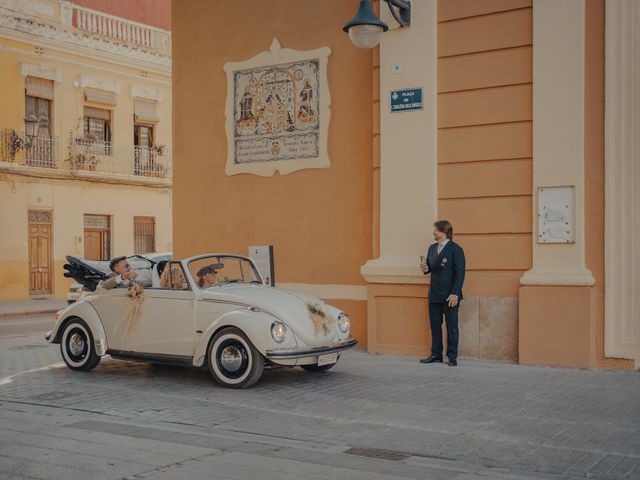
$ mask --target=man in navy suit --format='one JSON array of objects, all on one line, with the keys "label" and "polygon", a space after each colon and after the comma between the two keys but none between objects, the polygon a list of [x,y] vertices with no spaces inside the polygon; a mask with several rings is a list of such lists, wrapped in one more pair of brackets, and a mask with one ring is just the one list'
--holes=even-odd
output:
[{"label": "man in navy suit", "polygon": [[430,326],[432,340],[431,353],[429,357],[420,360],[421,363],[443,362],[442,324],[444,315],[447,331],[447,348],[448,366],[457,366],[458,334],[458,313],[460,301],[463,299],[462,290],[465,274],[465,256],[462,248],[453,241],[453,228],[449,221],[441,220],[434,223],[434,238],[437,242],[429,246],[425,262],[419,265],[424,274],[431,274],[431,280],[428,293]]}]

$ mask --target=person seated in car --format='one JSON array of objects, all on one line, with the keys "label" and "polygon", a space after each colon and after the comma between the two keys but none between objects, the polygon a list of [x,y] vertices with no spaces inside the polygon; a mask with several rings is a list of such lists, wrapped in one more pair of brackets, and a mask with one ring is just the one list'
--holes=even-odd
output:
[{"label": "person seated in car", "polygon": [[138,276],[136,272],[132,271],[126,256],[119,256],[121,257],[116,257],[110,261],[110,268],[112,271],[102,283],[101,286],[105,289],[109,290],[121,285],[128,281],[133,280]]},{"label": "person seated in car", "polygon": [[186,281],[182,270],[178,264],[173,264],[168,267],[164,269],[160,278],[160,284],[161,288],[176,289],[183,289]]},{"label": "person seated in car", "polygon": [[161,260],[153,266],[152,271],[152,288],[161,288],[160,279],[163,272],[168,262],[167,260]]},{"label": "person seated in car", "polygon": [[197,283],[200,288],[207,288],[214,285],[217,285],[218,282],[216,269],[212,265],[208,265],[201,268],[197,273],[198,278]]}]

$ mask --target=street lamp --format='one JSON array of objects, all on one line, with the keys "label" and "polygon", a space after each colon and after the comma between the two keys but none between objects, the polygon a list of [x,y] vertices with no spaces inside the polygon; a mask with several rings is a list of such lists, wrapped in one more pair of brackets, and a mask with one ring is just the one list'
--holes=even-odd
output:
[{"label": "street lamp", "polygon": [[33,114],[29,114],[24,118],[25,126],[25,134],[27,143],[32,143],[33,139],[37,136],[38,133],[40,120]]},{"label": "street lamp", "polygon": [[33,114],[29,114],[24,118],[25,128],[25,138],[23,139],[17,134],[15,130],[11,130],[10,139],[10,148],[11,158],[15,160],[15,156],[21,149],[29,150],[33,145],[34,140],[37,136],[39,128],[40,120]]},{"label": "street lamp", "polygon": [[[367,49],[375,47],[381,40],[382,33],[389,29],[388,25],[379,18],[374,11],[370,0],[360,0],[359,8],[354,18],[343,27],[343,31],[347,32],[353,44],[360,48]],[[393,16],[402,28],[410,26],[411,8],[410,0],[385,0]]]}]

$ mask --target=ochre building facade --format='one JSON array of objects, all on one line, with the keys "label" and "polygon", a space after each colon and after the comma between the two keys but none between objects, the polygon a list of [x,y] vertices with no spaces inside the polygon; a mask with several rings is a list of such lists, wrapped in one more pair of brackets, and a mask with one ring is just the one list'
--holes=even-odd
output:
[{"label": "ochre building facade", "polygon": [[[424,0],[412,2],[411,27],[399,29],[384,2],[373,2],[382,19],[392,27],[373,50],[357,49],[341,29],[357,10],[358,2],[339,0],[311,2],[241,0],[232,5],[201,0],[173,1],[174,145],[175,149],[174,234],[176,257],[214,250],[246,254],[249,245],[274,245],[277,283],[289,289],[312,293],[349,311],[362,346],[375,353],[422,355],[428,352],[427,283],[417,266],[432,239],[432,222],[445,217],[454,225],[455,239],[465,250],[468,268],[461,311],[460,355],[468,357],[575,367],[633,369],[640,360],[640,305],[633,291],[639,284],[640,177],[637,110],[631,101],[638,98],[638,52],[625,47],[638,38],[640,9],[635,1],[573,0]],[[275,160],[270,174],[264,160],[236,175],[226,170],[230,156],[244,139],[230,134],[238,121],[255,122],[257,133],[272,131],[269,96],[260,97],[262,77],[256,76],[255,97],[241,109],[226,75],[237,62],[259,62],[276,52],[285,64],[289,48],[299,55],[327,47],[330,51],[326,69],[331,115],[320,114],[320,124],[328,128],[329,167],[278,171]],[[402,112],[391,112],[392,94],[404,89],[422,89],[423,108]],[[274,157],[287,141],[266,134]],[[302,98],[296,93],[289,114],[299,115]],[[568,229],[552,227],[559,218]]]},{"label": "ochre building facade", "polygon": [[[154,9],[141,3],[136,16],[132,12],[114,10],[109,13],[99,9],[104,2],[88,0],[76,3],[54,0],[18,1],[0,1],[0,203],[0,271],[0,301],[52,296],[62,298],[67,295],[71,280],[63,277],[65,256],[70,255],[92,259],[108,259],[114,256],[170,250],[172,246],[171,199],[171,37],[166,18],[152,23]],[[165,14],[169,19],[169,4],[164,1]],[[143,24],[126,16],[149,22]]]}]

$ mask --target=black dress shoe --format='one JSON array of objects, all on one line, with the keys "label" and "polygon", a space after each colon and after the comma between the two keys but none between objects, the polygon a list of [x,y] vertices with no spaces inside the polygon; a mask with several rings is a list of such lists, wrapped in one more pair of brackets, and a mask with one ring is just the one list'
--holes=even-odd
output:
[{"label": "black dress shoe", "polygon": [[443,362],[443,358],[441,357],[437,357],[433,355],[430,356],[419,360],[420,363],[426,364],[439,362],[441,363]]},{"label": "black dress shoe", "polygon": [[449,359],[448,361],[448,365],[452,367],[455,366],[457,366],[457,360],[453,359]]}]

